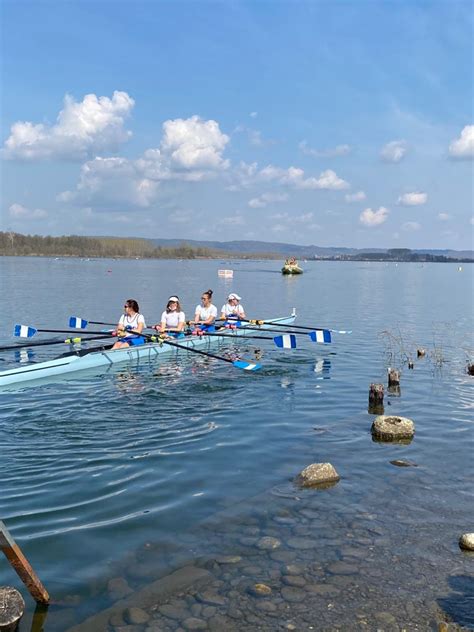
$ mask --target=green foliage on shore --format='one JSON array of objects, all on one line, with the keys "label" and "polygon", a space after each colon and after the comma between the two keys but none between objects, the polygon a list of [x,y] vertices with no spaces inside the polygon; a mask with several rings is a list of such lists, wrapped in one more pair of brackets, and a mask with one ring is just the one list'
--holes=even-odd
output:
[{"label": "green foliage on shore", "polygon": [[25,235],[9,232],[0,232],[0,256],[9,256],[85,257],[102,258],[168,258],[191,259],[199,257],[220,257],[225,256],[225,252],[200,247],[194,248],[184,243],[178,247],[170,248],[156,247],[149,240],[136,238],[121,238],[70,236],[55,237],[34,235]]}]

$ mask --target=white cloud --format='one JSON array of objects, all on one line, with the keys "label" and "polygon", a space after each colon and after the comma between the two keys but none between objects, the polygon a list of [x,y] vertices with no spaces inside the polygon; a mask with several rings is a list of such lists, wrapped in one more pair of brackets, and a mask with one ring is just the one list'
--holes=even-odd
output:
[{"label": "white cloud", "polygon": [[35,209],[31,210],[18,203],[13,203],[9,208],[9,214],[12,218],[19,219],[41,219],[46,218],[48,214],[45,210],[41,209]]},{"label": "white cloud", "polygon": [[258,115],[259,114],[255,111],[251,112],[249,116],[252,118],[256,118]]},{"label": "white cloud", "polygon": [[344,199],[348,202],[353,202],[362,201],[366,199],[366,195],[364,191],[358,191],[358,192],[351,194],[346,194]]},{"label": "white cloud", "polygon": [[409,232],[413,232],[419,230],[421,227],[419,223],[418,222],[408,221],[410,222],[406,222],[401,226],[402,230]]},{"label": "white cloud", "polygon": [[438,219],[441,221],[447,221],[451,219],[451,215],[446,213],[439,213],[438,215]]},{"label": "white cloud", "polygon": [[98,97],[94,94],[87,94],[81,102],[76,102],[67,94],[64,100],[64,107],[59,114],[55,125],[35,124],[31,122],[15,122],[11,128],[11,133],[4,146],[3,154],[6,159],[34,160],[53,159],[59,158],[73,160],[85,159],[103,151],[115,150],[131,136],[131,132],[124,129],[124,122],[134,106],[134,100],[125,92],[115,91],[111,99],[107,97]]},{"label": "white cloud", "polygon": [[241,226],[246,224],[245,219],[240,215],[235,214],[237,215],[222,217],[216,222],[220,225],[229,226]]},{"label": "white cloud", "polygon": [[175,168],[189,170],[217,170],[229,168],[229,161],[223,159],[222,154],[230,138],[221,132],[218,123],[213,120],[204,121],[196,115],[188,119],[178,119],[165,121],[163,125],[164,135],[161,145],[162,152]]},{"label": "white cloud", "polygon": [[392,141],[386,144],[382,149],[380,153],[380,157],[384,162],[397,163],[401,161],[405,155],[407,151],[407,145],[406,141],[402,140]]},{"label": "white cloud", "polygon": [[374,211],[370,208],[365,209],[360,215],[359,219],[361,223],[369,227],[377,226],[384,223],[387,219],[389,214],[389,210],[385,207],[381,207],[376,211]]},{"label": "white cloud", "polygon": [[84,164],[81,169],[80,179],[75,192],[66,191],[60,194],[57,199],[64,202],[94,203],[99,206],[108,206],[113,205],[122,209],[130,205],[145,208],[150,206],[156,196],[159,183],[143,176],[143,171],[137,168],[137,164],[124,158],[97,158]]},{"label": "white cloud", "polygon": [[338,176],[333,170],[328,170],[321,172],[319,178],[313,177],[305,178],[305,173],[303,169],[294,167],[290,167],[287,169],[283,169],[269,165],[259,172],[258,178],[267,181],[275,180],[281,184],[292,186],[298,189],[315,189],[338,190],[348,188],[349,184]]},{"label": "white cloud", "polygon": [[251,199],[247,204],[252,208],[262,208],[266,207],[270,203],[284,202],[289,198],[288,194],[282,193],[265,193],[260,196],[256,198]]},{"label": "white cloud", "polygon": [[428,197],[427,193],[421,192],[410,192],[399,196],[397,203],[403,206],[415,206],[422,205],[426,204]]},{"label": "white cloud", "polygon": [[474,225],[474,217],[471,217],[470,222],[471,225]]},{"label": "white cloud", "polygon": [[312,156],[317,157],[334,157],[346,155],[350,153],[352,149],[350,145],[346,144],[337,145],[333,148],[325,150],[320,150],[314,149],[309,147],[307,140],[303,140],[298,145],[303,154]]},{"label": "white cloud", "polygon": [[111,204],[122,207],[127,206],[149,207],[156,201],[161,181],[171,180],[198,181],[210,178],[228,167],[228,161],[223,159],[222,153],[229,139],[226,135],[221,133],[218,124],[214,121],[203,121],[197,115],[187,119],[168,120],[163,124],[164,136],[159,148],[146,150],[140,159],[134,160],[118,157],[106,158],[98,157],[82,165],[80,179],[75,191],[65,191],[57,197],[58,201],[85,204],[93,203],[108,208]]},{"label": "white cloud", "polygon": [[467,159],[474,158],[474,125],[466,125],[463,129],[459,138],[452,141],[449,147],[449,155],[454,158],[461,159]]}]

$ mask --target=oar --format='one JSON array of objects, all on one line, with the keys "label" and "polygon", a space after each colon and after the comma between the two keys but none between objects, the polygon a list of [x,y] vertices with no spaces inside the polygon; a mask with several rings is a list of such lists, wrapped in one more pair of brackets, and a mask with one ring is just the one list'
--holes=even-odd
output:
[{"label": "oar", "polygon": [[[208,332],[197,333],[197,337],[206,336],[214,336],[222,338],[228,337],[233,339],[240,338],[245,338],[263,340],[273,340],[274,344],[279,348],[286,349],[293,349],[297,347],[296,338],[293,334],[285,334],[274,337],[270,336],[260,336],[240,334],[237,336],[231,334]],[[243,331],[248,328],[244,328],[239,331]],[[221,331],[226,331],[225,329]]]},{"label": "oar", "polygon": [[[249,330],[250,331],[257,331],[281,333],[293,335],[308,335],[313,342],[324,343],[331,343],[331,337],[330,330],[324,329],[318,329],[314,331],[299,331],[287,330],[283,333],[281,330],[270,328],[254,327],[246,325],[241,328],[231,325],[226,325],[223,329],[238,329],[241,331]],[[288,325],[288,327],[293,327],[293,325]]]},{"label": "oar", "polygon": [[[34,336],[38,333],[58,333],[75,334],[78,332],[64,329],[38,329],[30,326],[17,324],[14,327],[14,336],[24,338],[30,338]],[[92,332],[87,332],[91,335],[104,336],[104,332],[94,332],[90,331]]]},{"label": "oar", "polygon": [[105,322],[97,321],[88,321],[79,317],[71,316],[69,319],[69,327],[79,329],[83,329],[87,328],[88,324],[97,325],[105,325],[116,326],[116,322],[115,324]]},{"label": "oar", "polygon": [[[277,322],[270,320],[259,320],[254,319],[250,320],[246,319],[239,319],[243,322],[247,322],[251,324],[258,325],[264,325],[269,324],[273,326],[282,327],[290,327],[296,329],[300,329],[308,331],[312,331],[316,330],[327,331],[334,333],[343,334],[348,334],[352,333],[352,330],[338,330],[327,328],[320,327],[316,326],[310,327],[291,324],[292,325],[284,324],[280,324]],[[220,321],[229,319],[215,319]]]},{"label": "oar", "polygon": [[97,340],[103,338],[110,337],[103,335],[101,336],[95,336],[88,338],[83,338],[77,337],[73,338],[69,338],[65,340],[51,340],[36,342],[4,346],[0,347],[0,351],[14,350],[18,350],[24,348],[28,348],[51,345],[64,344],[76,344],[87,341],[92,340]]},{"label": "oar", "polygon": [[[208,352],[206,352],[179,344],[160,337],[158,340],[159,343],[166,344],[173,347],[187,351],[188,351],[219,360],[232,364],[234,367],[249,371],[255,371],[261,368],[260,364],[243,360],[233,360]],[[141,333],[133,330],[128,333],[141,336],[152,341],[157,339],[158,337],[148,334]]]}]

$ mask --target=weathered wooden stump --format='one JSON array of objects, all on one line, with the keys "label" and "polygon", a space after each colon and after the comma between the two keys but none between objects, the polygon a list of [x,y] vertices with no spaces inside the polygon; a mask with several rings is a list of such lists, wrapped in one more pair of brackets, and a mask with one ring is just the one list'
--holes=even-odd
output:
[{"label": "weathered wooden stump", "polygon": [[384,410],[383,404],[384,392],[384,388],[383,384],[379,384],[371,383],[369,391],[369,401],[368,410],[369,414],[383,414]]},{"label": "weathered wooden stump", "polygon": [[389,387],[394,386],[399,386],[400,384],[400,371],[394,368],[389,367],[388,370],[388,385]]},{"label": "weathered wooden stump", "polygon": [[415,432],[414,422],[407,418],[395,416],[387,416],[381,415],[376,418],[372,425],[371,431],[374,439],[380,441],[393,441],[406,443],[411,441]]},{"label": "weathered wooden stump", "polygon": [[6,586],[0,586],[0,632],[14,632],[17,628],[19,622],[25,610],[25,603],[21,594],[14,588]]},{"label": "weathered wooden stump", "polygon": [[467,371],[469,375],[474,376],[474,363],[469,363],[467,367]]},{"label": "weathered wooden stump", "polygon": [[423,357],[427,354],[426,353],[425,349],[421,348],[418,348],[417,351],[417,356],[418,358]]}]

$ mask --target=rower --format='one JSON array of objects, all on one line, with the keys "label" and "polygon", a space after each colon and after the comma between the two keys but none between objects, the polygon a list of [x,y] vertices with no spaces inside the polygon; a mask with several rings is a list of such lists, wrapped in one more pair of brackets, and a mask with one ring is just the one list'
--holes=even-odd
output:
[{"label": "rower", "polygon": [[180,306],[179,297],[175,296],[171,296],[168,300],[166,307],[161,316],[161,322],[152,327],[161,333],[167,333],[170,337],[177,338],[184,338],[185,315]]},{"label": "rower", "polygon": [[221,312],[221,320],[224,320],[224,326],[240,326],[240,321],[246,319],[245,311],[243,307],[240,303],[241,298],[238,294],[234,293],[230,293],[228,296],[227,301],[222,307]]},{"label": "rower", "polygon": [[209,289],[201,295],[201,305],[196,305],[194,320],[189,324],[194,324],[198,330],[205,331],[215,331],[215,327],[214,323],[217,316],[217,308],[212,303],[213,290]]},{"label": "rower", "polygon": [[139,306],[136,300],[132,299],[128,299],[124,305],[124,313],[120,318],[117,328],[114,334],[119,336],[120,340],[113,345],[112,349],[117,349],[132,346],[143,345],[145,341],[143,337],[134,333],[126,333],[132,331],[140,333],[146,326],[144,316],[139,313]]}]

